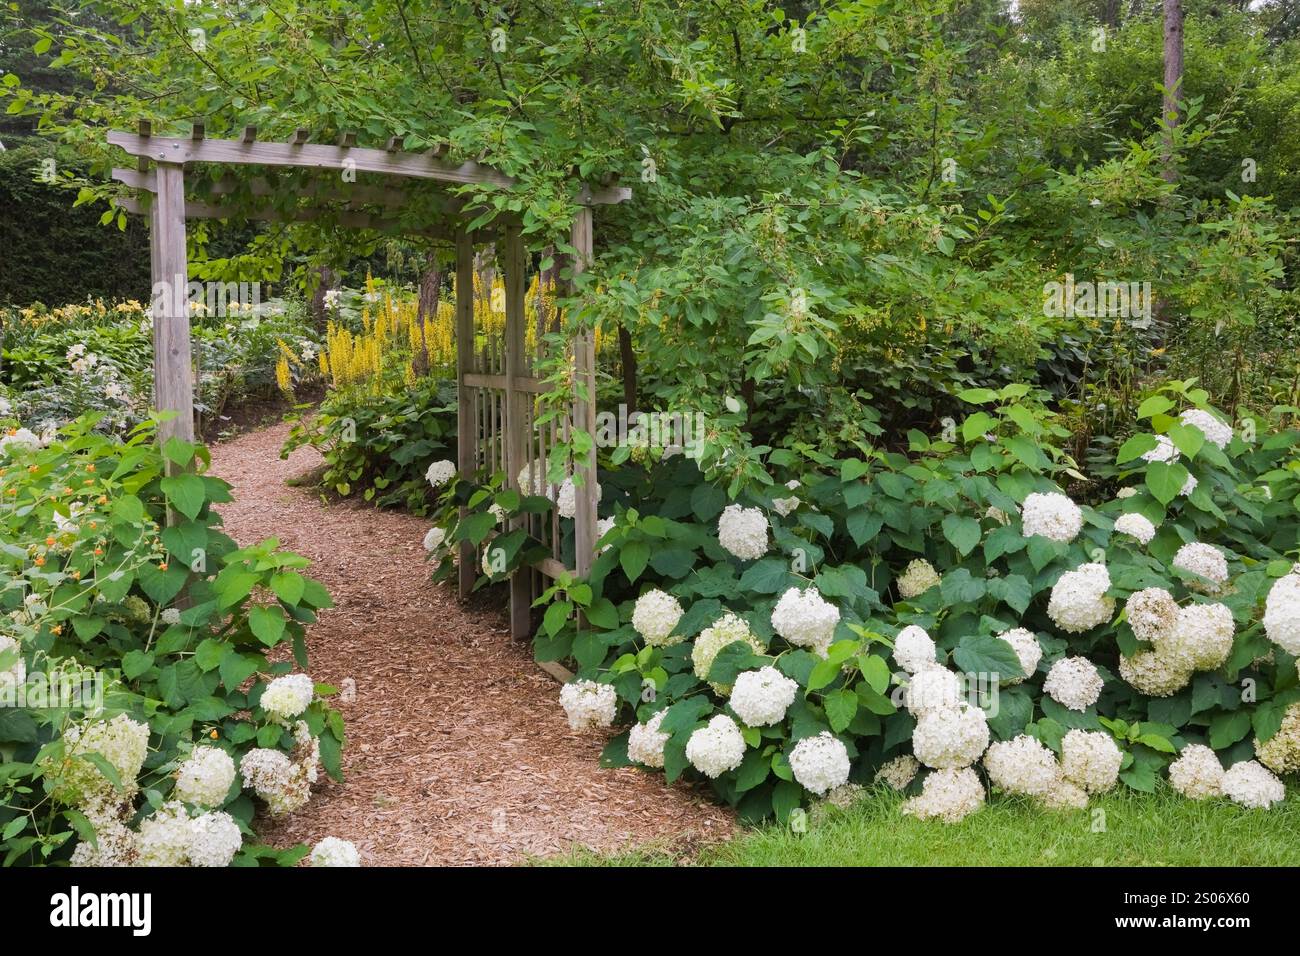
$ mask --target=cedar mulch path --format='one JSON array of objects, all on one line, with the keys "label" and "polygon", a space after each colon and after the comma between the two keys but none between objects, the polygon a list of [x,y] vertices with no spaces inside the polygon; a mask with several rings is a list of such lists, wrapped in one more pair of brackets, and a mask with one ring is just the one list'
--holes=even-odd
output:
[{"label": "cedar mulch path", "polygon": [[310,844],[329,834],[355,842],[366,865],[510,864],[583,846],[606,851],[668,840],[684,851],[732,834],[730,814],[686,787],[666,787],[660,777],[633,769],[603,770],[596,763],[604,738],[570,731],[558,701],[558,684],[537,669],[528,646],[511,641],[504,614],[481,599],[463,607],[449,586],[431,584],[421,541],[429,525],[420,518],[349,503],[323,504],[311,489],[285,485],[321,464],[314,449],[299,448],[285,461],[278,456],[289,426],[281,423],[212,447],[212,472],[233,484],[235,501],[220,508],[227,532],[243,545],[271,537],[313,561],[308,572],[328,587],[337,605],[307,631],[312,677],[339,687],[349,677],[357,683],[355,700],[336,704],[347,721],[343,785],[322,774],[311,804],[285,821],[263,824],[259,835],[271,845]]}]

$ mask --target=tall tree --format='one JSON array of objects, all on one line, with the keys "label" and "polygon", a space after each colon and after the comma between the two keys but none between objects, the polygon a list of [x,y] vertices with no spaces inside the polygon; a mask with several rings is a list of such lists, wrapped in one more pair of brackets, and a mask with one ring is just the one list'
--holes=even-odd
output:
[{"label": "tall tree", "polygon": [[1176,182],[1177,176],[1173,144],[1174,132],[1180,121],[1179,100],[1181,96],[1184,64],[1183,53],[1183,17],[1182,0],[1163,0],[1164,52],[1164,73],[1163,118],[1166,128],[1163,178],[1169,182]]}]

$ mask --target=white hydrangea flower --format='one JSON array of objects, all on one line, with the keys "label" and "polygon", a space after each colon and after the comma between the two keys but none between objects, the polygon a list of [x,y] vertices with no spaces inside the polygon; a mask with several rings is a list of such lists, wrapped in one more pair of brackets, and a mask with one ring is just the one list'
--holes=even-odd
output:
[{"label": "white hydrangea flower", "polygon": [[1143,515],[1136,513],[1127,513],[1116,519],[1114,526],[1115,532],[1128,535],[1136,539],[1144,546],[1150,542],[1156,533],[1156,526]]},{"label": "white hydrangea flower", "polygon": [[886,784],[895,790],[903,790],[912,782],[920,768],[920,764],[915,757],[909,754],[904,754],[889,760],[880,767],[874,777],[873,783],[878,784],[882,783]]},{"label": "white hydrangea flower", "polygon": [[[780,516],[785,517],[796,510],[800,503],[800,499],[796,495],[784,498],[773,498],[773,508]],[[801,487],[800,482],[796,480],[792,480],[787,482],[785,487],[789,490],[794,491]]]},{"label": "white hydrangea flower", "polygon": [[1105,565],[1098,563],[1089,563],[1062,574],[1052,589],[1048,607],[1048,615],[1058,627],[1069,633],[1082,633],[1109,621],[1114,611],[1114,599],[1105,595],[1111,584],[1110,577]]},{"label": "white hydrangea flower", "polygon": [[299,673],[286,675],[273,679],[262,694],[260,706],[274,718],[285,721],[295,718],[302,714],[311,703],[314,695],[314,684],[309,675]]},{"label": "white hydrangea flower", "polygon": [[[757,654],[764,654],[764,647],[752,633],[744,619],[728,611],[725,615],[698,635],[692,647],[691,656],[694,673],[702,680],[708,680],[708,675],[719,652],[727,646],[738,641],[743,641]],[[730,687],[716,682],[709,683],[723,697],[730,692]]]},{"label": "white hydrangea flower", "polygon": [[1041,806],[1050,810],[1086,809],[1088,799],[1087,794],[1083,789],[1071,781],[1061,778],[1051,789],[1035,798]]},{"label": "white hydrangea flower", "polygon": [[913,752],[920,762],[933,769],[951,769],[967,767],[979,759],[989,743],[989,731],[985,712],[963,701],[956,706],[928,712],[919,718],[913,733]]},{"label": "white hydrangea flower", "polygon": [[922,820],[937,818],[948,823],[955,823],[981,808],[985,800],[985,791],[974,769],[967,767],[940,770],[926,775],[921,794],[906,801],[901,808],[902,812]]},{"label": "white hydrangea flower", "polygon": [[[611,516],[606,518],[598,519],[596,530],[596,540],[600,541],[606,533],[614,527],[616,518]],[[608,549],[609,545],[607,544],[600,548],[601,553]]]},{"label": "white hydrangea flower", "polygon": [[788,709],[794,703],[799,687],[797,682],[787,677],[774,667],[766,666],[757,670],[742,672],[737,677],[730,696],[729,702],[732,709],[745,725],[752,727],[761,727],[776,724],[783,720]]},{"label": "white hydrangea flower", "polygon": [[70,862],[73,867],[122,867],[134,865],[137,851],[137,834],[128,827],[123,817],[123,805],[117,794],[91,798],[79,808],[94,828],[96,840],[95,846],[88,841],[80,841],[73,851]]},{"label": "white hydrangea flower", "polygon": [[[147,754],[150,731],[148,725],[134,720],[123,713],[107,721],[94,721],[69,727],[63,738],[67,756],[75,758],[94,753],[101,755],[116,771],[123,784],[132,792]],[[66,767],[59,782],[58,796],[67,803],[78,805],[98,795],[107,795],[116,790],[114,786],[92,762],[82,759],[73,759]]]},{"label": "white hydrangea flower", "polygon": [[1225,771],[1222,782],[1222,790],[1225,796],[1242,806],[1253,809],[1266,809],[1285,800],[1285,786],[1278,778],[1256,760],[1238,762]]},{"label": "white hydrangea flower", "polygon": [[792,645],[809,649],[820,656],[825,657],[840,618],[840,610],[822,598],[817,588],[812,587],[802,590],[792,587],[783,594],[772,611],[771,622],[777,633]]},{"label": "white hydrangea flower", "polygon": [[1217,548],[1211,545],[1199,542],[1192,542],[1182,546],[1175,555],[1172,564],[1174,568],[1208,580],[1208,584],[1198,580],[1188,581],[1188,587],[1211,594],[1221,593],[1229,577],[1229,572],[1225,555]]},{"label": "white hydrangea flower", "polygon": [[1184,659],[1196,670],[1205,671],[1217,669],[1226,661],[1232,650],[1235,628],[1231,610],[1222,603],[1192,604],[1180,608],[1173,628],[1159,634],[1154,640],[1156,651],[1168,659]]},{"label": "white hydrangea flower", "polygon": [[0,438],[0,454],[10,455],[20,452],[28,452],[38,450],[41,446],[41,440],[35,433],[26,428],[15,428],[10,430]]},{"label": "white hydrangea flower", "polygon": [[[559,487],[556,496],[556,507],[561,517],[571,519],[576,516],[576,501],[577,487],[572,477],[566,477]],[[602,487],[598,483],[595,488],[595,496],[598,503],[602,500],[603,494]]]},{"label": "white hydrangea flower", "polygon": [[664,748],[671,735],[659,731],[667,712],[665,708],[657,712],[648,720],[631,728],[628,741],[628,754],[630,759],[647,767],[660,768],[664,767]]},{"label": "white hydrangea flower", "polygon": [[533,496],[550,496],[548,485],[546,478],[548,470],[546,463],[539,458],[523,466],[516,477],[517,486],[522,494]]},{"label": "white hydrangea flower", "polygon": [[1135,592],[1129,596],[1125,606],[1128,622],[1136,637],[1140,640],[1153,643],[1161,636],[1172,629],[1177,620],[1179,608],[1172,595],[1167,590],[1157,587],[1151,587]]},{"label": "white hydrangea flower", "polygon": [[707,726],[693,732],[687,742],[686,753],[687,760],[696,769],[712,779],[739,767],[744,757],[745,743],[740,727],[729,716],[718,714],[711,718]]},{"label": "white hydrangea flower", "polygon": [[446,539],[446,530],[440,527],[435,526],[430,528],[424,537],[423,541],[423,545],[426,551],[432,553],[441,549]]},{"label": "white hydrangea flower", "polygon": [[1276,773],[1281,774],[1300,771],[1300,702],[1290,704],[1284,714],[1282,722],[1275,734],[1266,741],[1261,742],[1257,736],[1254,741],[1255,751],[1260,762]]},{"label": "white hydrangea flower", "polygon": [[352,842],[331,836],[324,838],[314,845],[310,855],[310,862],[313,867],[331,867],[358,868],[362,865],[359,851]]},{"label": "white hydrangea flower", "polygon": [[718,528],[718,542],[726,551],[743,560],[753,560],[763,556],[768,551],[768,521],[760,508],[745,508],[737,504],[728,505],[719,517]]},{"label": "white hydrangea flower", "polygon": [[918,718],[932,712],[956,707],[964,697],[961,676],[936,664],[924,668],[915,673],[903,689],[903,702],[909,713]]},{"label": "white hydrangea flower", "polygon": [[1170,658],[1152,650],[1143,650],[1129,657],[1121,656],[1119,660],[1119,673],[1124,681],[1145,695],[1153,697],[1170,697],[1189,684],[1193,671],[1190,662],[1183,658]]},{"label": "white hydrangea flower", "polygon": [[1200,409],[1187,409],[1179,416],[1182,423],[1199,429],[1210,443],[1222,450],[1226,448],[1233,438],[1233,429],[1228,425],[1222,422],[1210,412]]},{"label": "white hydrangea flower", "polygon": [[431,463],[427,468],[425,477],[429,484],[435,489],[443,487],[456,476],[457,468],[455,464],[449,460],[441,460]]},{"label": "white hydrangea flower", "polygon": [[0,634],[0,654],[9,651],[15,651],[18,656],[16,662],[0,672],[0,695],[14,693],[25,681],[27,676],[25,663],[22,657],[22,647],[15,639],[7,635]]},{"label": "white hydrangea flower", "polygon": [[983,757],[983,763],[991,782],[997,787],[1010,793],[1032,796],[1045,794],[1056,785],[1060,778],[1061,771],[1054,753],[1031,735],[1022,734],[1008,741],[991,743]]},{"label": "white hydrangea flower", "polygon": [[894,639],[893,657],[900,667],[909,674],[914,674],[937,661],[937,651],[935,643],[923,628],[916,625],[910,625],[903,628]]},{"label": "white hydrangea flower", "polygon": [[1189,473],[1182,486],[1178,494],[1183,497],[1190,497],[1194,492],[1198,484],[1198,479],[1193,475]]},{"label": "white hydrangea flower", "polygon": [[1182,795],[1191,799],[1203,799],[1223,795],[1224,769],[1218,757],[1211,748],[1198,744],[1187,744],[1168,768],[1170,785]]},{"label": "white hydrangea flower", "polygon": [[1067,543],[1074,540],[1082,529],[1082,511],[1068,496],[1058,493],[1036,493],[1027,496],[1022,506],[1022,526],[1025,537],[1040,535],[1052,540]]},{"label": "white hydrangea flower", "polygon": [[1119,489],[1116,493],[1116,500],[1124,500],[1136,496],[1138,489],[1133,486],[1127,486]]},{"label": "white hydrangea flower", "polygon": [[238,825],[230,814],[223,812],[209,812],[190,821],[190,832],[186,852],[191,865],[197,867],[225,867],[229,866],[242,845],[242,834]]},{"label": "white hydrangea flower", "polygon": [[1266,600],[1263,621],[1265,632],[1269,640],[1294,656],[1300,656],[1300,574],[1292,573],[1276,580],[1270,589]]},{"label": "white hydrangea flower", "polygon": [[1083,711],[1096,702],[1100,695],[1104,682],[1095,665],[1084,657],[1067,657],[1054,662],[1044,682],[1043,689],[1052,699],[1071,710]]},{"label": "white hydrangea flower", "polygon": [[310,800],[312,779],[314,775],[314,766],[296,764],[283,752],[268,748],[255,748],[245,753],[240,762],[240,768],[244,787],[252,790],[266,802],[272,815],[277,817],[294,812],[307,804]]},{"label": "white hydrangea flower", "polygon": [[923,559],[915,559],[906,566],[903,573],[897,580],[900,596],[907,600],[913,599],[941,582],[941,578],[931,564]]},{"label": "white hydrangea flower", "polygon": [[1108,733],[1071,728],[1062,739],[1061,769],[1068,780],[1092,794],[1107,792],[1115,787],[1124,756],[1113,739]]},{"label": "white hydrangea flower", "polygon": [[175,867],[188,865],[190,845],[193,833],[190,819],[183,804],[176,800],[165,804],[152,815],[140,823],[136,841],[137,865],[149,867]]},{"label": "white hydrangea flower", "polygon": [[847,782],[850,769],[850,762],[845,745],[827,730],[815,736],[801,739],[788,754],[788,761],[795,780],[808,791],[819,796]]},{"label": "white hydrangea flower", "polygon": [[1035,673],[1041,660],[1043,652],[1037,636],[1031,631],[1022,627],[1009,630],[997,635],[1009,644],[1015,652],[1025,676],[1006,680],[1007,685],[1019,684]]},{"label": "white hydrangea flower", "polygon": [[570,727],[574,731],[610,726],[613,722],[617,708],[617,693],[613,685],[599,683],[589,680],[577,680],[566,684],[561,690],[560,701],[566,713]]},{"label": "white hydrangea flower", "polygon": [[643,594],[637,599],[633,612],[631,621],[634,628],[650,646],[665,647],[681,643],[685,638],[681,635],[672,635],[672,631],[677,625],[683,614],[683,609],[676,598],[659,589],[653,589]]},{"label": "white hydrangea flower", "polygon": [[1179,459],[1179,451],[1171,439],[1166,435],[1155,435],[1157,446],[1141,455],[1142,459],[1148,462],[1171,462]]},{"label": "white hydrangea flower", "polygon": [[226,751],[217,746],[199,746],[194,749],[178,770],[174,793],[177,799],[203,807],[215,807],[223,805],[237,774],[234,761]]}]

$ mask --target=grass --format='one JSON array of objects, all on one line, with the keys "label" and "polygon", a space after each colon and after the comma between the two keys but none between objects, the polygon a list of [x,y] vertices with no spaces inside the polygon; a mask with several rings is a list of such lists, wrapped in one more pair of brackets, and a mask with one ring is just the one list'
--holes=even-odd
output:
[{"label": "grass", "polygon": [[1087,811],[1048,812],[1021,798],[999,797],[957,825],[918,821],[899,812],[902,797],[890,791],[869,791],[862,800],[846,810],[823,805],[808,815],[805,833],[772,823],[746,832],[729,842],[697,851],[694,855],[652,846],[607,855],[581,851],[543,862],[551,864],[587,866],[1183,866],[1233,866],[1300,865],[1300,798],[1292,794],[1286,802],[1267,811],[1249,811],[1223,800],[1190,801],[1165,788],[1153,796],[1126,790],[1093,798]]}]

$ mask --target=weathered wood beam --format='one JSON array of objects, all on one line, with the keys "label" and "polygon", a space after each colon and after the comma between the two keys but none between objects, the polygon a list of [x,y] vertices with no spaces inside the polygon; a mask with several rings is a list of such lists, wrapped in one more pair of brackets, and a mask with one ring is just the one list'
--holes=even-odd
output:
[{"label": "weathered wood beam", "polygon": [[[526,257],[519,224],[511,224],[505,228],[503,247],[505,306],[505,333],[504,337],[506,394],[506,471],[512,486],[516,486],[518,474],[528,456],[528,436],[532,426],[531,417],[532,394],[516,389],[515,383],[526,371],[525,295],[526,291]],[[531,573],[524,569],[517,569],[510,577],[510,635],[518,641],[531,637]],[[527,517],[517,516],[510,520],[511,530],[526,527]]]},{"label": "weathered wood beam", "polygon": [[[479,438],[478,427],[473,414],[473,396],[465,380],[474,367],[474,326],[473,239],[461,230],[456,237],[456,291],[455,314],[458,382],[457,467],[461,478],[470,478],[476,470],[476,455]],[[476,548],[466,539],[459,544],[458,587],[460,600],[466,599],[472,589],[477,573]],[[459,514],[462,521],[468,516],[468,508],[462,507]]]},{"label": "weathered wood beam", "polygon": [[[597,466],[594,442],[596,430],[596,396],[594,339],[591,331],[587,330],[575,336],[572,344],[575,362],[575,393],[573,399],[573,422],[575,428],[585,431],[594,441],[586,456],[574,461],[575,475],[582,475],[583,483],[576,491],[575,534],[575,572],[584,579],[590,572],[595,555],[597,520]],[[571,244],[575,250],[571,265],[571,272],[575,278],[589,267],[593,254],[593,215],[590,207],[585,206],[577,210],[571,229]],[[579,386],[585,391],[585,396],[578,393]]]},{"label": "weathered wood beam", "polygon": [[154,373],[154,406],[159,411],[174,411],[176,416],[159,425],[159,440],[165,443],[171,436],[193,442],[193,386],[188,299],[188,272],[185,230],[185,211],[183,170],[179,165],[163,164],[157,169],[158,191],[151,242],[156,250],[155,264],[156,272],[152,303],[155,354]]}]

